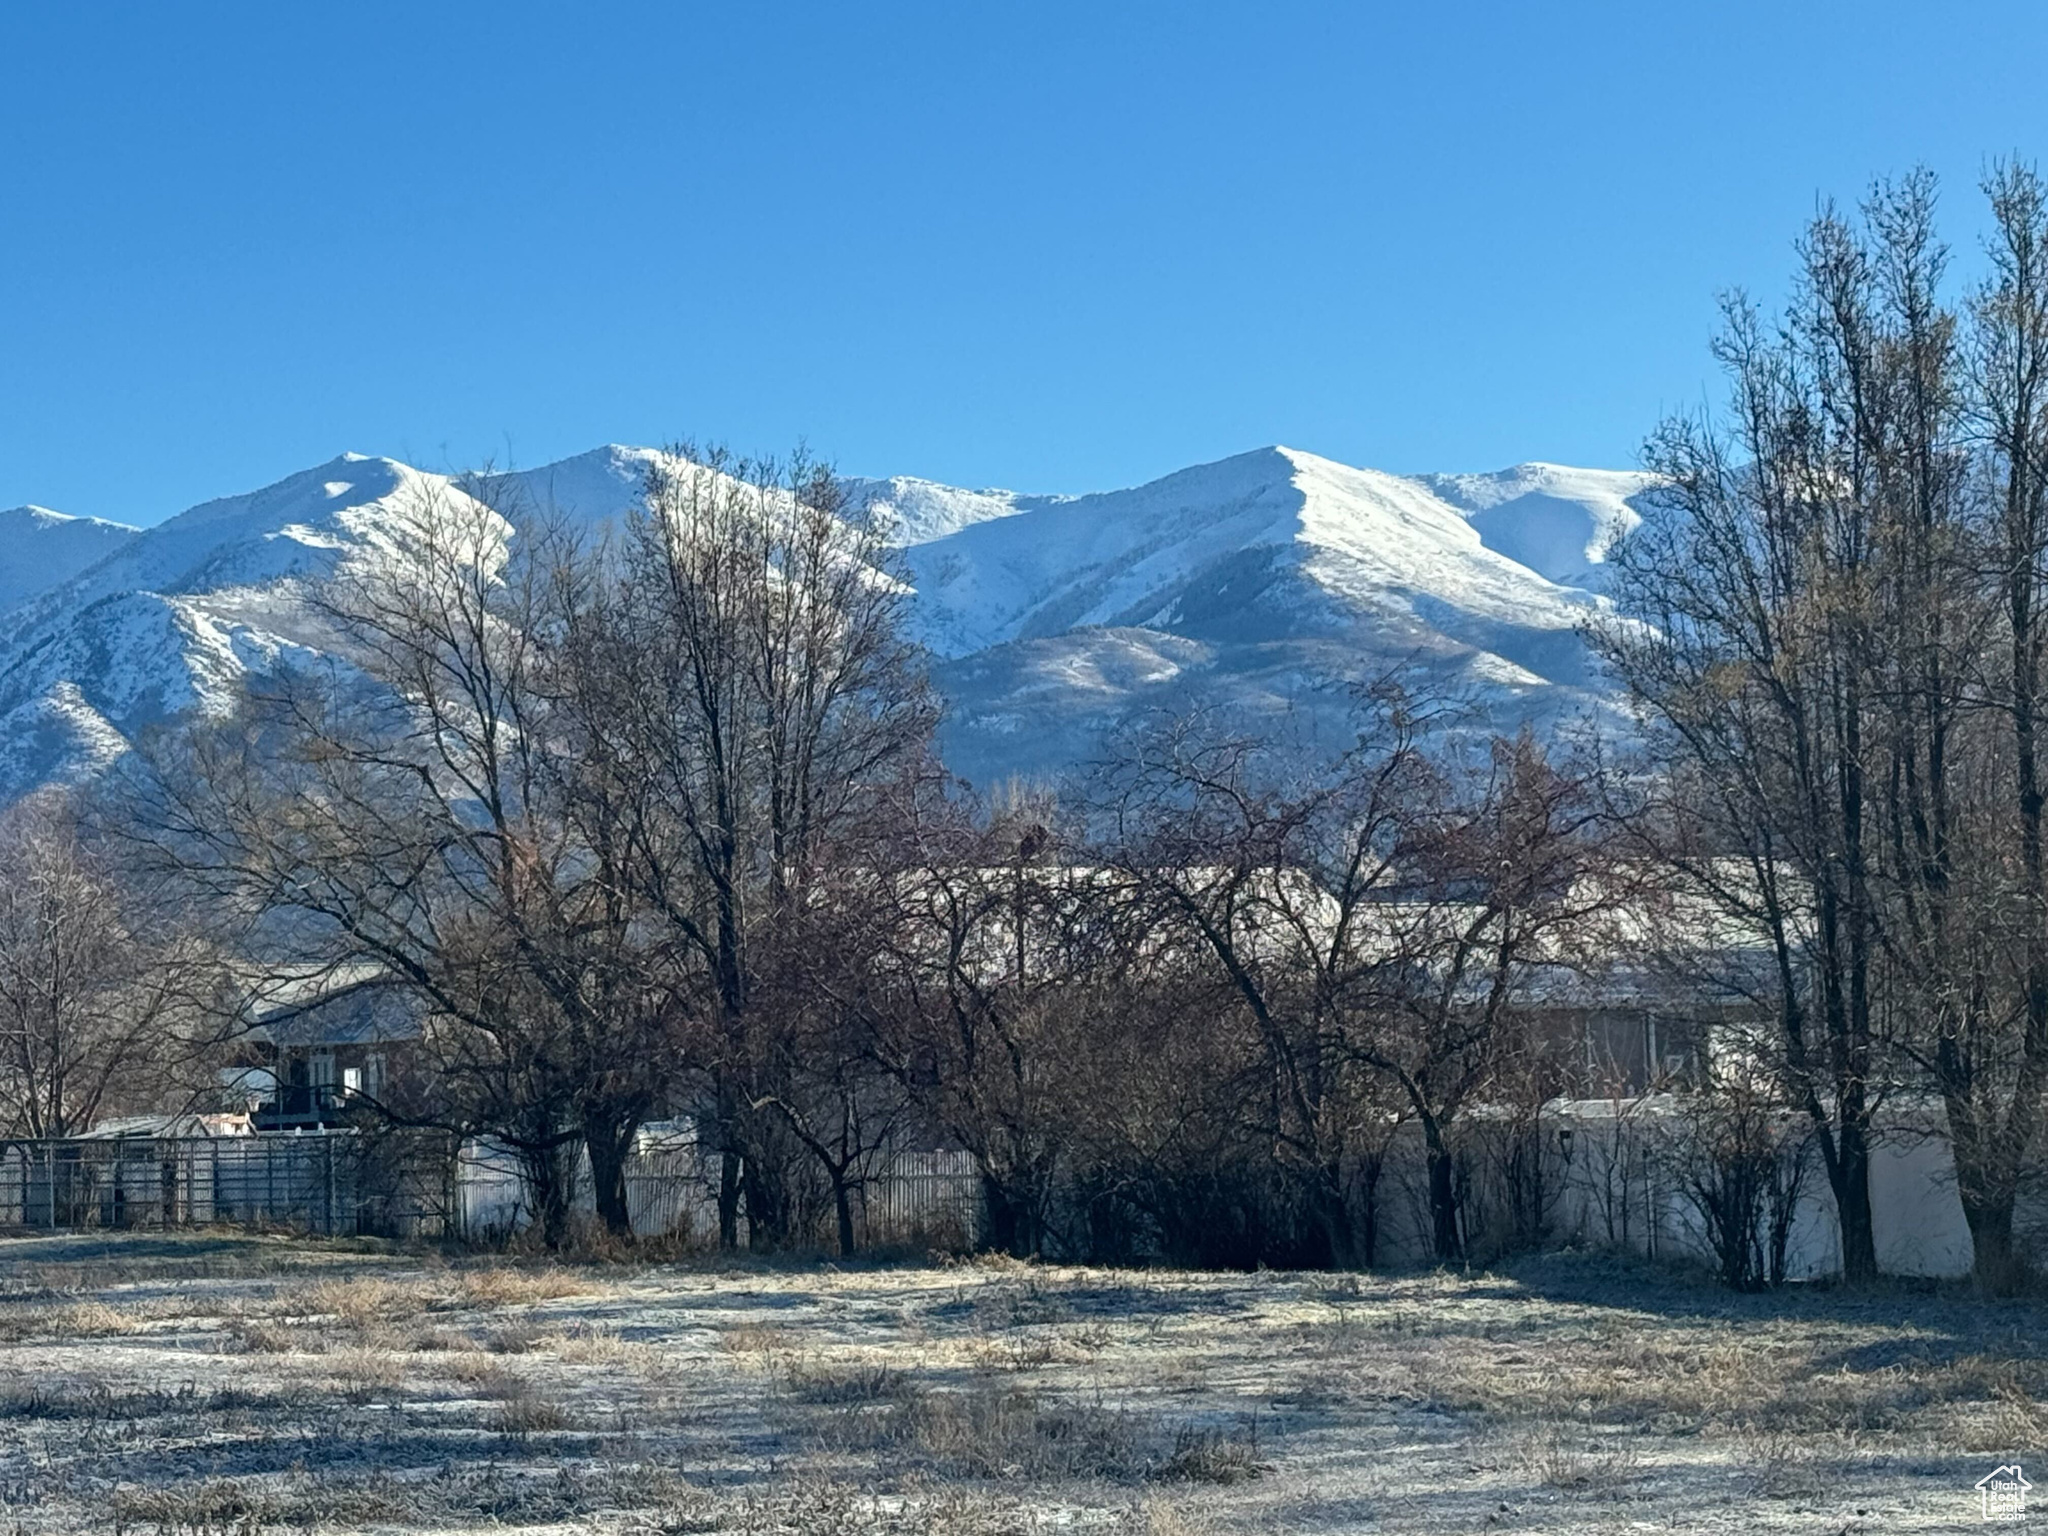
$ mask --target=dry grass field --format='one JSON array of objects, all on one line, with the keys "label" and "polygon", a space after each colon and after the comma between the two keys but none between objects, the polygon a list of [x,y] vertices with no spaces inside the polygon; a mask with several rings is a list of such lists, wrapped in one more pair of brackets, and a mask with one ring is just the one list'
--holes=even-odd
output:
[{"label": "dry grass field", "polygon": [[633,1265],[570,1267],[426,1256],[272,1238],[204,1235],[0,1239],[0,1532],[247,1533],[270,1531],[465,1531],[489,1527],[640,1533],[1103,1532],[1922,1531],[1975,1523],[1974,1481],[2002,1461],[2038,1459],[2048,1435],[2048,1361],[2038,1308],[1925,1291],[1734,1298],[1676,1277],[1568,1255],[1474,1276],[1168,1275],[981,1263],[908,1267]]}]

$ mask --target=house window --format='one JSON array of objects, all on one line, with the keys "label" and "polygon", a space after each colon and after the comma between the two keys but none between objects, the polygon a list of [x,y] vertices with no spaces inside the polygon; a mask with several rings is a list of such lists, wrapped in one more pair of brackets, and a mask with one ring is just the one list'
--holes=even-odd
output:
[{"label": "house window", "polygon": [[312,1055],[310,1065],[310,1084],[317,1088],[324,1088],[333,1086],[335,1079],[335,1061],[331,1051],[320,1051]]},{"label": "house window", "polygon": [[361,1094],[363,1090],[363,1070],[359,1067],[352,1066],[342,1068],[342,1088],[345,1096],[353,1097]]},{"label": "house window", "polygon": [[362,1072],[362,1092],[374,1099],[382,1097],[385,1085],[385,1059],[381,1053],[371,1053],[365,1056]]}]

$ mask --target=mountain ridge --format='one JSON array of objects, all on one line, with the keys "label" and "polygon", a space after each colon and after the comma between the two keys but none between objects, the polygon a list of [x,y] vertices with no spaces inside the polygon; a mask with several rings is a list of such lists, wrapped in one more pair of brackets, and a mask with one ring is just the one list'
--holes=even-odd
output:
[{"label": "mountain ridge", "polygon": [[4,613],[39,592],[71,578],[108,555],[139,531],[128,525],[66,514],[32,503],[0,511],[0,599],[0,613]]},{"label": "mountain ridge", "polygon": [[[1639,522],[1650,476],[1533,462],[1482,475],[1392,475],[1275,444],[1111,491],[1066,496],[964,489],[910,476],[847,479],[850,502],[879,521],[914,589],[909,622],[934,656],[934,681],[952,706],[941,744],[955,770],[982,783],[1014,773],[1055,774],[1098,755],[1103,737],[1145,710],[1218,707],[1254,723],[1341,734],[1349,684],[1395,669],[1434,689],[1476,698],[1491,723],[1548,722],[1611,709],[1611,695],[1579,632],[1601,610],[1606,558]],[[343,454],[254,491],[207,501],[141,530],[54,515],[0,519],[0,571],[21,595],[0,608],[0,802],[43,782],[89,777],[117,758],[136,732],[184,711],[221,709],[241,679],[319,653],[305,592],[348,560],[405,560],[409,509],[429,498],[467,502],[466,482],[377,456]],[[604,523],[633,507],[661,450],[610,444],[532,470],[487,476],[479,490],[513,520],[490,523],[505,540],[534,518]],[[92,559],[35,560],[45,533],[79,524],[96,531],[71,536]]]}]

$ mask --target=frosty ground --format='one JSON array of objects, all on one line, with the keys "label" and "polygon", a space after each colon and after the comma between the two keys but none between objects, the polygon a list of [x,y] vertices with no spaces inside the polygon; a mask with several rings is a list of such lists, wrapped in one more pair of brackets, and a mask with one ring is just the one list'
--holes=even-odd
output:
[{"label": "frosty ground", "polygon": [[1134,1532],[1937,1530],[1977,1520],[1973,1482],[2002,1462],[2036,1460],[2048,1426],[2048,1360],[2038,1306],[1904,1288],[1857,1296],[1818,1288],[1748,1299],[1600,1256],[1566,1256],[1473,1276],[1194,1275],[976,1263],[860,1267],[681,1264],[562,1266],[403,1253],[284,1239],[200,1234],[0,1239],[0,1526],[20,1532],[456,1531],[490,1525],[601,1532]]}]

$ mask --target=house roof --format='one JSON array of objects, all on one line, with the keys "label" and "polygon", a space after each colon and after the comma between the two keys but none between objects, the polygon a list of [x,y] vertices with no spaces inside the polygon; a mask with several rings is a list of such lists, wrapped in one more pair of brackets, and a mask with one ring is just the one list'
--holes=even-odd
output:
[{"label": "house roof", "polygon": [[373,962],[352,962],[326,966],[289,966],[266,971],[247,985],[245,1006],[251,1040],[289,1048],[366,1044],[414,1040],[422,1034],[418,1010],[385,969]]}]

